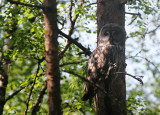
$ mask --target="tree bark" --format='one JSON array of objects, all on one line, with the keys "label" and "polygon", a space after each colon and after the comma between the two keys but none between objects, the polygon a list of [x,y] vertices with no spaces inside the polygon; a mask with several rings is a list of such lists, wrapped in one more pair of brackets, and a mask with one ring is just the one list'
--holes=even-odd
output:
[{"label": "tree bark", "polygon": [[56,0],[44,0],[44,7],[45,5],[44,13],[45,31],[45,51],[47,66],[47,85],[48,93],[49,111],[49,115],[62,115],[61,104],[60,87],[60,73],[59,66],[58,49],[58,43],[57,39],[58,35],[57,22],[57,13],[56,4]]},{"label": "tree bark", "polygon": [[8,76],[6,72],[3,67],[3,65],[4,64],[0,63],[0,115],[4,114],[3,113],[3,109],[5,104],[5,98],[6,90],[8,82]]},{"label": "tree bark", "polygon": [[[106,96],[103,92],[99,91],[97,93],[94,100],[95,106],[95,110],[98,115],[126,115],[126,91],[125,78],[125,74],[115,74],[115,71],[108,77],[111,79],[107,79],[104,83],[104,81],[98,84],[102,87],[107,91],[107,95]],[[125,6],[121,4],[122,2],[122,0],[97,0],[97,17],[98,31],[98,35],[102,26],[108,23],[114,23],[118,24],[123,27],[124,27],[125,23]],[[120,63],[122,63],[118,68],[118,69],[116,72],[120,72],[125,73],[125,66],[126,68],[125,61],[125,52],[123,53],[121,58],[122,58]]]}]

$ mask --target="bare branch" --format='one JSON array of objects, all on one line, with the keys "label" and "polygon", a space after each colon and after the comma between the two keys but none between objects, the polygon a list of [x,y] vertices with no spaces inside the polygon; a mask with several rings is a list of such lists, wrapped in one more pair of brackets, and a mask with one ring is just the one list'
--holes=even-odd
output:
[{"label": "bare branch", "polygon": [[125,14],[136,15],[138,15],[139,17],[140,13],[135,13],[125,12]]},{"label": "bare branch", "polygon": [[10,0],[6,0],[12,4],[16,4],[19,5],[17,4],[30,7],[40,8],[38,9],[44,9],[44,7],[42,6],[35,5],[24,3],[18,1]]},{"label": "bare branch", "polygon": [[96,1],[95,3],[91,3],[85,6],[87,6],[96,5],[97,3]]},{"label": "bare branch", "polygon": [[154,32],[158,29],[160,28],[160,26],[159,24],[156,28],[148,32],[147,34]]},{"label": "bare branch", "polygon": [[138,80],[143,86],[143,83],[142,78],[145,76],[135,76],[128,73],[124,73],[129,76],[130,76],[135,79]]},{"label": "bare branch", "polygon": [[135,76],[125,72],[116,72],[116,74],[124,74],[129,76],[135,79],[141,83],[143,86],[143,83],[142,78],[145,76]]},{"label": "bare branch", "polygon": [[133,19],[132,20],[128,25],[131,25],[137,18],[137,16]]},{"label": "bare branch", "polygon": [[146,57],[138,56],[138,54],[134,55],[136,56],[131,56],[127,58],[135,58],[136,57],[141,58],[145,60],[149,63],[153,65],[158,71],[160,71],[156,65],[147,58]]},{"label": "bare branch", "polygon": [[148,59],[144,57],[139,56],[135,56],[141,58],[145,60],[149,63],[151,64],[159,71],[158,67],[152,62]]},{"label": "bare branch", "polygon": [[100,85],[96,83],[96,85],[94,82],[90,81],[83,77],[77,74],[72,71],[66,70],[62,70],[60,71],[65,72],[73,75],[76,76],[82,80],[88,83],[94,87],[96,87],[100,89],[103,93],[107,94],[108,93],[104,90],[106,89],[103,89]]},{"label": "bare branch", "polygon": [[77,41],[72,38],[70,37],[72,36],[69,36],[64,33],[60,30],[58,30],[59,34],[60,34],[66,38],[71,42],[73,43],[78,47],[84,52],[84,54],[89,56],[91,53],[91,51],[83,46],[81,46],[83,45],[77,42]]},{"label": "bare branch", "polygon": [[40,105],[39,105],[42,101],[44,95],[47,88],[47,84],[46,81],[42,87],[41,91],[39,93],[36,101],[32,109],[32,111],[31,115],[36,115],[36,112],[39,111]]},{"label": "bare branch", "polygon": [[29,95],[28,94],[28,99],[26,103],[26,107],[25,110],[24,115],[27,115],[27,112],[28,108],[31,95],[36,81],[36,77],[37,78],[40,67],[40,62],[38,62],[38,67],[36,72],[35,77],[32,84]]}]

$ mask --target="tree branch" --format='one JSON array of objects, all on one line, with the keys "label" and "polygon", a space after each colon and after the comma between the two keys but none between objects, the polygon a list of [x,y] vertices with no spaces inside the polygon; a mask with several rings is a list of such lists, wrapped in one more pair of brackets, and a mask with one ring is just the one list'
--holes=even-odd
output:
[{"label": "tree branch", "polygon": [[148,32],[147,34],[154,32],[159,28],[160,28],[160,26],[159,24],[156,28]]},{"label": "tree branch", "polygon": [[6,98],[5,103],[16,95],[28,85],[24,86],[23,86],[19,88],[13,93]]},{"label": "tree branch", "polygon": [[33,7],[41,9],[44,9],[44,6],[33,5],[31,4],[23,3],[18,1],[10,0],[6,0],[12,4],[23,5],[24,6]]},{"label": "tree branch", "polygon": [[138,15],[139,17],[140,13],[135,13],[125,12],[125,14],[136,15]]},{"label": "tree branch", "polygon": [[5,4],[1,6],[0,7],[0,11],[5,5]]},{"label": "tree branch", "polygon": [[[22,90],[30,84],[34,83],[32,82],[34,81],[30,81],[29,83],[23,86],[22,86],[19,88],[14,92],[6,98],[5,103],[9,100],[11,99],[16,95]],[[36,77],[40,77],[40,76],[44,75],[44,72],[42,73],[38,76]],[[41,61],[40,59],[39,61]]]},{"label": "tree branch", "polygon": [[37,78],[40,67],[40,63],[42,62],[38,62],[38,67],[36,72],[35,77],[32,84],[29,95],[28,94],[28,99],[26,103],[26,107],[25,110],[24,115],[27,115],[27,112],[28,108],[31,95],[36,81],[36,77]]},{"label": "tree branch", "polygon": [[135,58],[136,57],[141,58],[145,60],[149,63],[153,65],[158,71],[160,71],[158,67],[152,62],[147,58],[146,57],[138,56],[138,54],[134,55],[136,56],[131,56],[127,58]]},{"label": "tree branch", "polygon": [[116,74],[124,74],[129,76],[135,79],[141,83],[143,86],[143,83],[142,78],[145,76],[135,76],[125,72],[116,72]]},{"label": "tree branch", "polygon": [[135,76],[128,73],[124,73],[129,76],[130,76],[135,79],[138,80],[143,86],[143,83],[142,78],[145,76]]},{"label": "tree branch", "polygon": [[81,49],[84,53],[84,54],[89,56],[91,53],[91,51],[83,46],[75,40],[61,31],[62,30],[58,30],[59,34],[60,34],[66,38],[71,42]]},{"label": "tree branch", "polygon": [[77,61],[75,62],[68,62],[60,65],[59,67],[61,67],[72,64],[78,64],[82,62],[83,61]]},{"label": "tree branch", "polygon": [[32,106],[32,110],[31,115],[36,115],[36,112],[39,111],[40,105],[39,105],[42,101],[44,95],[47,88],[47,83],[45,82],[41,89],[41,90],[38,95],[37,99],[33,107]]},{"label": "tree branch", "polygon": [[108,93],[104,90],[106,89],[103,89],[100,85],[96,83],[96,85],[94,82],[90,81],[83,77],[77,74],[72,71],[66,70],[62,70],[60,71],[65,72],[73,75],[76,76],[82,80],[88,83],[94,87],[96,87],[100,89],[103,93],[107,94]]},{"label": "tree branch", "polygon": [[[77,14],[76,15],[72,20],[72,0],[70,0],[70,4],[69,13],[70,27],[68,34],[68,36],[71,36],[73,33],[74,27],[77,19],[79,15],[79,13]],[[60,54],[60,58],[62,58],[64,54],[67,50],[71,44],[72,42],[67,39],[66,42],[65,46],[62,50]],[[80,5],[81,5],[85,2],[83,0],[80,0]]]}]

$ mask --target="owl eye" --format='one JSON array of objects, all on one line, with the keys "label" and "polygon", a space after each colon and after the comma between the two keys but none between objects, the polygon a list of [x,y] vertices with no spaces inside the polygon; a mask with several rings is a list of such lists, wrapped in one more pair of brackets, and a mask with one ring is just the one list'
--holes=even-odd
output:
[{"label": "owl eye", "polygon": [[107,30],[104,34],[104,36],[110,36],[110,34]]}]

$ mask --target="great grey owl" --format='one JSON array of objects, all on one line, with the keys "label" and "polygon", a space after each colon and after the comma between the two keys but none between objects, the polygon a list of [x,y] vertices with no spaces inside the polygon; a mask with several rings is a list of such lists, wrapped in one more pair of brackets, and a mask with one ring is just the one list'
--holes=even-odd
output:
[{"label": "great grey owl", "polygon": [[[87,66],[87,79],[93,83],[96,84],[101,80],[104,80],[109,78],[111,70],[116,70],[119,65],[121,58],[121,54],[125,53],[124,52],[125,46],[125,39],[126,33],[123,27],[119,26],[118,24],[110,23],[105,25],[101,28],[101,29],[98,40],[98,45],[97,47],[90,56]],[[96,93],[97,88],[90,84],[91,83],[86,83],[85,88],[85,93],[81,100],[83,100],[85,101],[89,99],[90,105],[91,103],[91,102]]]}]

